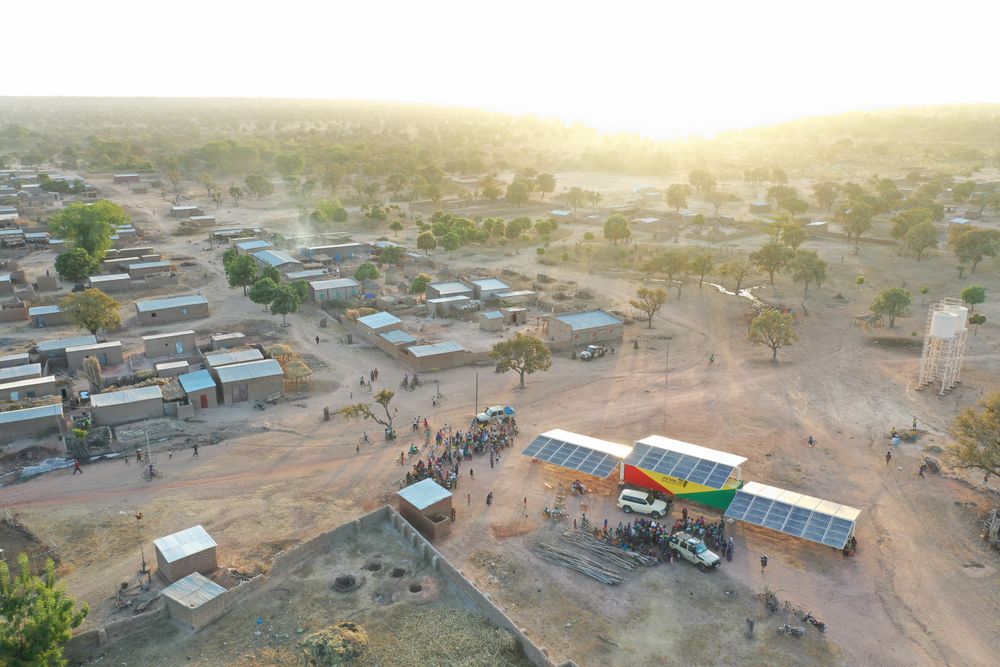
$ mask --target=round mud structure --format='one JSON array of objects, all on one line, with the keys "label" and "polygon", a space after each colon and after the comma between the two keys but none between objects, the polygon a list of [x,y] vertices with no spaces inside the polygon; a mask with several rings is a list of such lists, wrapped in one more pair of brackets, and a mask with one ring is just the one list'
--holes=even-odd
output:
[{"label": "round mud structure", "polygon": [[370,560],[365,564],[363,569],[373,572],[379,571],[382,567],[382,563],[377,560]]},{"label": "round mud structure", "polygon": [[353,591],[360,587],[364,582],[364,577],[360,578],[351,573],[340,573],[335,576],[333,585],[333,589],[338,592],[345,593]]},{"label": "round mud structure", "polygon": [[412,593],[419,593],[423,590],[421,585],[418,583],[412,583],[409,587],[409,591]]},{"label": "round mud structure", "polygon": [[393,568],[391,572],[390,571],[390,576],[396,578],[402,578],[406,573],[406,569],[398,567],[397,568]]}]

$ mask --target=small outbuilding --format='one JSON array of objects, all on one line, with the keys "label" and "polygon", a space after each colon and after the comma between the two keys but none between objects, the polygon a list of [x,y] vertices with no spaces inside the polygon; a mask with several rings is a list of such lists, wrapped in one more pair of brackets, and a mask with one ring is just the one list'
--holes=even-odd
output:
[{"label": "small outbuilding", "polygon": [[357,322],[365,332],[374,335],[401,328],[403,323],[399,318],[387,312],[382,311],[358,318]]},{"label": "small outbuilding", "polygon": [[528,312],[526,308],[522,307],[509,307],[501,309],[505,326],[506,325],[514,325],[514,326],[526,324]]},{"label": "small outbuilding", "polygon": [[96,344],[97,340],[95,336],[91,335],[73,337],[39,342],[36,347],[40,363],[51,361],[64,366],[66,363],[66,348],[71,347]]},{"label": "small outbuilding", "polygon": [[216,550],[217,544],[200,524],[185,530],[154,540],[158,568],[159,574],[169,582],[176,582],[193,573],[207,574],[215,571],[218,567]]},{"label": "small outbuilding", "polygon": [[131,276],[127,273],[115,273],[103,275],[92,276],[87,279],[87,288],[95,288],[105,292],[124,291],[130,289],[133,285]]},{"label": "small outbuilding", "polygon": [[118,365],[124,363],[124,355],[121,341],[111,341],[107,342],[90,344],[66,348],[67,366],[72,370],[82,369],[84,360],[89,357],[95,357],[102,367]]},{"label": "small outbuilding", "polygon": [[136,301],[135,306],[139,323],[145,325],[167,323],[195,319],[209,316],[208,300],[204,295],[192,295],[171,297],[141,301]]},{"label": "small outbuilding", "polygon": [[165,273],[170,273],[176,271],[173,263],[167,260],[151,261],[132,262],[127,265],[129,275],[131,279],[143,278],[150,275]]},{"label": "small outbuilding", "polygon": [[445,341],[437,343],[424,345],[412,346],[406,349],[408,358],[403,360],[415,370],[423,372],[429,370],[451,368],[462,365],[469,360],[469,352],[459,343],[455,341]]},{"label": "small outbuilding", "polygon": [[617,340],[622,338],[624,334],[624,321],[601,310],[594,310],[582,312],[555,316],[549,322],[549,335],[555,342],[571,342],[575,344]]},{"label": "small outbuilding", "polygon": [[150,358],[192,355],[197,352],[196,336],[194,330],[186,330],[145,336],[141,337],[144,344],[145,355]]},{"label": "small outbuilding", "polygon": [[488,311],[480,313],[479,320],[479,326],[481,330],[489,332],[501,332],[503,329],[503,314],[499,311]]},{"label": "small outbuilding", "polygon": [[451,531],[452,493],[429,478],[403,488],[397,492],[400,514],[415,528],[429,539],[434,540],[447,536]]},{"label": "small outbuilding", "polygon": [[264,359],[263,354],[256,348],[251,348],[232,349],[227,351],[212,352],[205,355],[205,362],[209,369],[212,369],[237,363],[242,363]]},{"label": "small outbuilding", "polygon": [[305,269],[298,271],[285,272],[284,276],[290,283],[298,280],[313,281],[323,280],[328,277],[329,273],[325,268],[314,268],[312,269]]},{"label": "small outbuilding", "polygon": [[19,437],[40,435],[55,431],[62,431],[65,427],[62,406],[60,402],[54,404],[0,412],[0,429],[3,433],[6,440]]},{"label": "small outbuilding", "polygon": [[40,363],[30,363],[17,366],[5,367],[0,368],[0,383],[7,383],[25,379],[42,377],[42,368]]},{"label": "small outbuilding", "polygon": [[239,255],[250,255],[257,252],[274,248],[273,244],[268,241],[260,239],[253,239],[251,240],[243,240],[235,242],[234,245]]},{"label": "small outbuilding", "polygon": [[196,216],[204,215],[204,211],[199,205],[177,205],[170,208],[170,216],[175,218],[186,219]]},{"label": "small outbuilding", "polygon": [[57,395],[55,376],[50,375],[42,377],[26,378],[0,384],[0,401],[18,401],[26,399]]},{"label": "small outbuilding", "polygon": [[28,312],[32,328],[43,328],[68,324],[70,321],[69,315],[61,310],[59,305],[48,305],[44,306],[29,307]]},{"label": "small outbuilding", "polygon": [[429,283],[426,289],[426,300],[444,298],[442,297],[464,296],[470,299],[474,298],[475,292],[473,288],[461,281],[448,281],[450,282]]},{"label": "small outbuilding", "polygon": [[163,589],[161,593],[166,601],[166,607],[170,617],[193,630],[197,631],[224,613],[226,609],[223,595],[227,589],[195,571]]},{"label": "small outbuilding", "polygon": [[470,283],[474,291],[474,298],[484,300],[492,298],[501,293],[510,291],[510,286],[496,278],[481,279],[471,280]]},{"label": "small outbuilding", "polygon": [[218,401],[216,380],[208,370],[199,370],[189,373],[185,373],[177,377],[181,387],[188,399],[189,404],[197,411],[218,406]]},{"label": "small outbuilding", "polygon": [[162,362],[155,364],[154,368],[158,377],[163,378],[177,377],[188,372],[190,367],[189,362],[185,360],[176,361]]},{"label": "small outbuilding", "polygon": [[415,344],[418,339],[408,332],[398,329],[379,334],[378,333],[379,338],[394,346],[399,347]]},{"label": "small outbuilding", "polygon": [[430,298],[426,300],[427,316],[430,318],[445,317],[454,311],[470,304],[472,300],[467,295],[455,295],[437,298]]},{"label": "small outbuilding", "polygon": [[164,416],[162,389],[158,384],[144,387],[125,389],[106,393],[91,395],[92,416],[95,424],[103,426],[112,426]]},{"label": "small outbuilding", "polygon": [[213,351],[224,350],[234,347],[243,347],[246,343],[246,338],[245,334],[238,332],[221,334],[215,334],[211,336],[211,348]]},{"label": "small outbuilding", "polygon": [[310,292],[314,301],[320,302],[336,300],[337,301],[347,301],[361,295],[361,285],[355,280],[351,278],[339,278],[341,279],[320,280],[316,280],[309,282]]},{"label": "small outbuilding", "polygon": [[222,403],[232,404],[249,401],[264,400],[274,395],[282,395],[284,390],[284,373],[279,363],[273,359],[262,360],[228,365],[216,368],[214,372],[221,389]]},{"label": "small outbuilding", "polygon": [[113,174],[113,183],[138,183],[141,179],[139,174],[135,173],[126,173],[122,174]]},{"label": "small outbuilding", "polygon": [[0,357],[0,369],[8,368],[28,364],[30,361],[28,353],[17,353],[1,356]]}]

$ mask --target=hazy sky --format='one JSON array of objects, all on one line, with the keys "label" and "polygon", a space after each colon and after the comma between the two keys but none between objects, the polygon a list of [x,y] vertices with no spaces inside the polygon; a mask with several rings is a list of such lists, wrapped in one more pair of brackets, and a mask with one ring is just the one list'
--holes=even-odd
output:
[{"label": "hazy sky", "polygon": [[656,137],[706,133],[816,114],[917,104],[1000,101],[995,40],[1000,8],[996,0],[935,2],[882,0],[846,1],[801,0],[797,2],[664,0],[658,2],[517,0],[436,2],[432,0],[276,1],[180,0],[158,3],[111,0],[49,0],[43,3],[9,2],[3,7],[3,46],[9,63],[0,79],[0,95],[312,97],[414,101],[474,107],[579,120],[605,130],[637,131]]}]

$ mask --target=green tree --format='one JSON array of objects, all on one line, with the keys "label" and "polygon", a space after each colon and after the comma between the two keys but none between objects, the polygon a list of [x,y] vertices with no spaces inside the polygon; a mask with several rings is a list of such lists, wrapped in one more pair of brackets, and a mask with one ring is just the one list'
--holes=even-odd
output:
[{"label": "green tree", "polygon": [[79,246],[57,256],[55,262],[56,271],[63,279],[77,283],[85,281],[88,277],[97,274],[100,268],[100,262]]},{"label": "green tree", "polygon": [[73,629],[79,627],[90,611],[86,603],[77,608],[76,601],[68,595],[63,587],[57,584],[54,562],[47,558],[44,571],[40,576],[32,574],[28,555],[22,552],[17,559],[19,574],[13,577],[7,561],[0,561],[0,659],[13,667],[60,666],[67,664],[63,656],[64,647],[71,637]]},{"label": "green tree", "polygon": [[389,431],[393,431],[393,415],[390,409],[390,405],[394,395],[393,391],[386,389],[382,389],[375,394],[373,398],[376,404],[382,407],[385,417],[383,418],[374,412],[371,405],[363,403],[357,403],[346,406],[339,411],[347,420],[361,419],[373,421],[381,425]]},{"label": "green tree", "polygon": [[505,233],[507,238],[511,240],[518,240],[527,230],[531,228],[531,222],[529,218],[525,217],[520,217],[512,220],[507,223]]},{"label": "green tree", "polygon": [[837,217],[843,226],[849,242],[853,236],[856,245],[859,243],[861,235],[866,232],[871,228],[871,223],[874,212],[871,206],[864,202],[856,200],[852,200],[842,204]]},{"label": "green tree", "polygon": [[428,253],[436,248],[437,244],[437,240],[432,232],[426,231],[419,234],[416,243],[417,248]]},{"label": "green tree", "polygon": [[688,204],[688,198],[690,195],[690,187],[685,184],[675,184],[668,186],[665,196],[665,200],[668,205],[678,211],[682,208],[686,208]]},{"label": "green tree", "polygon": [[231,247],[222,252],[222,258],[223,266],[225,267],[232,263],[240,256],[238,251],[235,247]]},{"label": "green tree", "polygon": [[101,200],[88,204],[78,202],[70,204],[52,216],[49,221],[49,228],[54,236],[64,239],[71,248],[81,248],[98,261],[101,261],[112,244],[111,236],[116,233],[116,226],[130,223],[130,218],[122,207],[107,200]]},{"label": "green tree", "polygon": [[964,182],[956,184],[952,186],[952,197],[955,202],[959,203],[963,203],[969,200],[976,188],[976,183],[973,181],[964,181]]},{"label": "green tree", "polygon": [[748,338],[752,343],[766,346],[772,350],[772,362],[777,364],[777,353],[780,348],[791,345],[798,339],[793,327],[794,320],[791,314],[772,309],[754,318],[751,323]]},{"label": "green tree", "polygon": [[774,286],[774,274],[782,269],[791,261],[795,254],[793,250],[778,243],[772,242],[765,245],[756,251],[750,254],[750,260],[756,268],[767,273],[769,277],[770,285]]},{"label": "green tree", "polygon": [[821,286],[826,279],[827,263],[821,259],[815,251],[798,250],[788,265],[792,272],[792,281],[803,285],[803,305],[808,295],[809,285]]},{"label": "green tree", "polygon": [[63,299],[60,304],[60,308],[80,327],[95,335],[102,330],[115,330],[121,327],[121,317],[119,312],[120,304],[114,299],[98,289],[87,289],[81,292],[72,293]]},{"label": "green tree", "polygon": [[260,174],[250,174],[244,180],[248,192],[254,195],[257,201],[274,193],[274,186],[268,178]]},{"label": "green tree", "polygon": [[252,302],[263,306],[266,312],[274,298],[275,292],[277,288],[277,283],[270,278],[260,278],[255,281],[249,291],[249,297]]},{"label": "green tree", "polygon": [[515,179],[512,183],[507,186],[505,198],[508,202],[514,204],[519,208],[529,201],[532,184],[525,180],[519,179]]},{"label": "green tree", "polygon": [[604,238],[609,240],[616,245],[618,241],[628,239],[631,235],[631,231],[627,219],[622,215],[617,213],[610,216],[604,224]]},{"label": "green tree", "polygon": [[715,216],[718,216],[719,210],[723,204],[738,200],[733,194],[713,189],[708,192],[705,196],[706,200],[713,205],[714,212]]},{"label": "green tree", "polygon": [[497,180],[494,176],[488,175],[481,180],[479,184],[483,197],[489,201],[493,205],[503,195],[504,189],[502,183]]},{"label": "green tree", "polygon": [[294,153],[286,153],[277,155],[274,159],[274,165],[276,170],[285,179],[300,173],[304,166],[304,159],[301,155]]},{"label": "green tree", "polygon": [[984,287],[979,285],[971,285],[963,290],[961,294],[962,301],[970,306],[970,310],[974,311],[976,305],[981,304],[985,301],[986,295],[986,291]]},{"label": "green tree", "polygon": [[354,279],[360,282],[377,280],[382,276],[376,265],[370,262],[364,262],[356,270],[354,274]]},{"label": "green tree", "polygon": [[332,215],[331,220],[336,223],[345,223],[348,219],[349,215],[346,209],[342,207],[339,207],[333,211]]},{"label": "green tree", "polygon": [[703,195],[715,188],[716,181],[710,173],[703,169],[695,169],[689,172],[689,184],[696,189],[699,194]]},{"label": "green tree", "polygon": [[234,202],[234,207],[238,208],[239,204],[239,200],[246,194],[244,188],[236,184],[231,184],[228,190],[230,196]]},{"label": "green tree", "polygon": [[588,198],[585,190],[577,186],[573,186],[565,193],[564,197],[568,204],[572,207],[574,211],[584,204]]},{"label": "green tree", "polygon": [[813,185],[813,191],[818,203],[819,207],[825,210],[830,210],[838,194],[838,188],[835,183],[827,182],[823,182]]},{"label": "green tree", "polygon": [[398,220],[391,222],[389,227],[394,233],[394,238],[398,238],[398,232],[403,230],[403,224]]},{"label": "green tree", "polygon": [[968,318],[968,323],[976,327],[975,334],[978,335],[978,330],[979,326],[986,322],[986,316],[981,313],[973,313]]},{"label": "green tree", "polygon": [[525,386],[525,375],[541,371],[547,371],[551,366],[551,353],[543,341],[533,335],[516,332],[515,338],[495,343],[491,351],[491,357],[495,362],[502,373],[512,370],[519,374],[521,389]]},{"label": "green tree", "polygon": [[806,241],[806,231],[801,225],[790,223],[780,226],[780,239],[782,244],[795,251]]},{"label": "green tree", "polygon": [[419,273],[412,281],[409,290],[411,294],[422,294],[426,292],[427,287],[433,280],[431,276],[425,273]]},{"label": "green tree", "polygon": [[309,300],[311,295],[309,285],[305,280],[296,280],[289,283],[289,286],[295,294],[300,304]]},{"label": "green tree", "polygon": [[301,302],[298,294],[292,286],[287,284],[277,285],[270,306],[271,313],[281,315],[283,320],[282,325],[286,327],[287,323],[286,316],[296,311]]},{"label": "green tree", "polygon": [[535,178],[535,189],[541,193],[543,201],[546,194],[554,191],[556,187],[556,179],[554,175],[547,173],[537,174]]},{"label": "green tree", "polygon": [[643,312],[647,315],[648,328],[652,329],[652,318],[662,307],[666,303],[667,297],[667,292],[662,288],[654,288],[639,287],[637,291],[637,299],[630,300],[630,305]]},{"label": "green tree", "polygon": [[947,451],[953,464],[962,469],[975,469],[985,473],[987,481],[990,475],[1000,475],[1000,392],[992,394],[980,403],[981,412],[974,407],[967,408],[955,418],[951,426],[951,433],[957,442],[948,447]]},{"label": "green tree", "polygon": [[924,252],[928,249],[937,247],[938,243],[938,232],[933,223],[928,221],[912,227],[906,232],[905,241],[907,246],[916,256],[917,261],[920,261]]},{"label": "green tree", "polygon": [[280,284],[282,280],[281,274],[275,266],[267,265],[262,268],[259,273],[259,278],[269,278],[276,284]]},{"label": "green tree", "polygon": [[241,287],[245,296],[247,293],[247,288],[254,283],[257,277],[257,268],[253,258],[247,255],[237,256],[227,263],[224,262],[224,270],[228,283],[230,287]]},{"label": "green tree", "polygon": [[875,299],[870,307],[871,312],[882,317],[888,317],[889,321],[889,327],[893,328],[896,317],[900,317],[906,315],[912,300],[909,291],[899,287],[893,287],[882,291]]},{"label": "green tree", "polygon": [[908,231],[912,228],[921,224],[932,222],[934,218],[933,214],[929,209],[922,207],[916,207],[898,213],[892,219],[891,235],[898,240],[904,239]]},{"label": "green tree", "polygon": [[719,269],[721,275],[734,279],[734,293],[738,295],[740,293],[743,282],[750,274],[753,268],[753,264],[748,260],[736,259],[723,264]]},{"label": "green tree", "polygon": [[709,254],[702,252],[698,252],[691,259],[691,271],[699,276],[699,289],[702,288],[705,276],[713,270],[713,260]]},{"label": "green tree", "polygon": [[974,273],[979,263],[986,257],[996,257],[1000,247],[1000,231],[976,227],[957,230],[951,234],[950,242],[959,260],[971,264],[970,272]]},{"label": "green tree", "polygon": [[378,258],[379,262],[383,265],[396,266],[402,264],[404,256],[403,248],[399,246],[388,246],[382,250]]},{"label": "green tree", "polygon": [[446,252],[452,253],[461,246],[462,242],[460,235],[453,231],[451,231],[444,235],[441,240],[442,246]]}]

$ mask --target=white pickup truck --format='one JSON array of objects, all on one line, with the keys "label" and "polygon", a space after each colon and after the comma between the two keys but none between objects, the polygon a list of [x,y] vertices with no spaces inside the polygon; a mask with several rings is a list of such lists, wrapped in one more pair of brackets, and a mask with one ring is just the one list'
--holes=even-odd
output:
[{"label": "white pickup truck", "polygon": [[508,417],[512,417],[516,415],[514,409],[508,406],[490,406],[483,412],[476,415],[476,420],[480,423],[486,423],[492,421],[498,421]]},{"label": "white pickup truck", "polygon": [[703,570],[720,567],[721,559],[704,544],[702,540],[681,531],[670,536],[668,543],[674,553],[697,565]]}]

